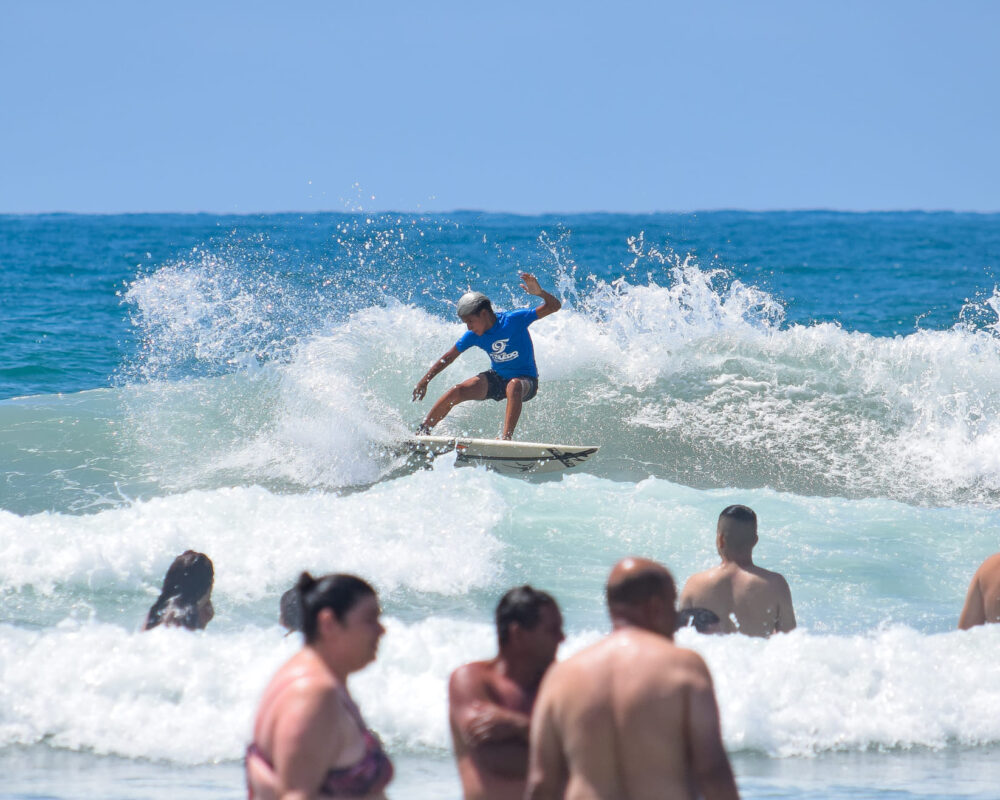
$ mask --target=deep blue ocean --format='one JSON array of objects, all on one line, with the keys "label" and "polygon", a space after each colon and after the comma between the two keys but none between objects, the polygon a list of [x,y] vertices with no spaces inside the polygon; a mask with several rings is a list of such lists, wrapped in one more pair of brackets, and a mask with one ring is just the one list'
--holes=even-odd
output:
[{"label": "deep blue ocean", "polygon": [[[727,212],[649,215],[371,214],[0,216],[0,709],[0,797],[232,797],[242,792],[240,762],[260,688],[297,644],[277,627],[277,600],[300,570],[358,572],[378,586],[389,623],[377,663],[354,679],[353,691],[400,766],[390,797],[458,798],[445,721],[445,683],[451,668],[492,652],[491,610],[506,587],[527,581],[553,592],[565,611],[568,655],[606,631],[601,585],[612,562],[630,553],[661,559],[679,580],[714,563],[714,520],[725,504],[746,502],[760,517],[759,562],[789,578],[800,629],[766,641],[678,633],[713,669],[726,741],[744,798],[1000,798],[1000,629],[954,630],[968,582],[979,563],[1000,546],[1000,215],[943,213]],[[540,373],[540,394],[525,407],[518,438],[602,446],[582,471],[551,479],[508,477],[439,459],[429,471],[406,467],[398,447],[444,388],[486,367],[486,355],[470,351],[434,380],[422,405],[410,402],[414,383],[463,331],[453,304],[470,287],[487,292],[502,310],[535,304],[518,286],[525,269],[563,299],[563,310],[531,327]],[[172,558],[188,547],[208,553],[216,564],[215,619],[204,632],[136,632]],[[459,407],[440,431],[496,436],[503,407],[485,403]]]}]

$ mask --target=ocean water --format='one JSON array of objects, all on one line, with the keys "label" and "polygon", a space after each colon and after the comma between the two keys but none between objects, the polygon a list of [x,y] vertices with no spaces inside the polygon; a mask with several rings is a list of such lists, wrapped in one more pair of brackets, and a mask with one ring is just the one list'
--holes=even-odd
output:
[{"label": "ocean water", "polygon": [[[0,798],[234,797],[242,793],[241,757],[261,687],[298,645],[277,626],[278,598],[300,571],[354,570],[380,590],[388,627],[377,662],[351,680],[360,705],[398,762],[391,797],[458,798],[447,734],[444,688],[450,669],[494,652],[491,612],[501,592],[526,580],[555,594],[567,619],[563,658],[606,632],[601,585],[612,562],[629,553],[660,559],[682,580],[714,563],[714,518],[730,502],[752,505],[761,523],[758,563],[783,572],[791,586],[800,629],[767,641],[677,634],[705,657],[714,675],[725,739],[744,798],[996,798],[1000,791],[1000,628],[954,630],[971,573],[1000,543],[1000,216],[954,214],[714,213],[637,216],[394,215],[361,213],[230,217],[186,215],[0,217],[0,464]],[[564,300],[563,311],[532,326],[542,384],[518,428],[519,438],[601,444],[601,454],[581,470],[554,479],[506,477],[439,458],[429,470],[407,465],[394,445],[415,428],[438,392],[487,366],[485,354],[469,352],[432,383],[425,403],[411,403],[412,385],[461,332],[453,301],[470,287],[488,291],[501,309],[528,305],[516,275],[528,269]],[[204,632],[137,631],[172,558],[188,547],[208,553],[216,564],[215,619]],[[503,406],[485,403],[456,408],[440,430],[496,436]]]}]

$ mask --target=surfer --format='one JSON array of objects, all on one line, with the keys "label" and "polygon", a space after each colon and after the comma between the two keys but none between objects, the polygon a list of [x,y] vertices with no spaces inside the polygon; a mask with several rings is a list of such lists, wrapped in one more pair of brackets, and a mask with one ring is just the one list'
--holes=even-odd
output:
[{"label": "surfer", "polygon": [[457,404],[470,400],[507,400],[502,439],[511,439],[524,403],[530,401],[537,394],[538,378],[532,342],[528,328],[533,322],[561,309],[561,300],[541,288],[535,276],[526,272],[521,274],[521,287],[529,294],[542,298],[543,302],[540,306],[505,312],[494,312],[491,302],[482,292],[471,291],[460,297],[456,311],[468,329],[452,348],[432,365],[413,390],[413,401],[424,399],[429,382],[456,359],[463,352],[473,346],[482,348],[491,358],[492,368],[454,386],[438,399],[418,429],[418,434],[427,435]]},{"label": "surfer", "polygon": [[543,680],[532,720],[527,800],[655,798],[734,800],[739,796],[721,737],[718,710],[709,669],[697,653],[674,645],[676,588],[671,575],[662,565],[647,559],[625,558],[611,570],[605,592],[614,632],[595,644],[550,668]]},{"label": "surfer", "polygon": [[783,575],[754,565],[751,552],[758,541],[756,513],[744,505],[731,505],[722,511],[718,520],[716,546],[722,561],[721,565],[689,577],[680,598],[680,609],[699,607],[710,609],[720,618],[722,633],[738,632],[753,636],[766,637],[773,633],[790,631],[797,626],[789,586]]},{"label": "surfer", "polygon": [[977,570],[971,581],[959,622],[959,629],[966,629],[987,623],[1000,623],[1000,552],[986,559]]},{"label": "surfer", "polygon": [[525,585],[510,590],[500,599],[495,615],[500,654],[491,660],[469,663],[455,670],[449,680],[449,719],[454,749],[465,800],[521,800],[524,796],[528,759],[530,717],[540,681],[554,659],[559,645],[564,639],[561,613],[554,599],[548,594]]}]

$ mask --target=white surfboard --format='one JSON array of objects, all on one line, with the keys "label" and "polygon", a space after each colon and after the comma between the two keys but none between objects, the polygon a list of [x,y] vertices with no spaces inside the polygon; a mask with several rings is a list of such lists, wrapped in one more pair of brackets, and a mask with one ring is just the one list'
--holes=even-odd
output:
[{"label": "white surfboard", "polygon": [[599,446],[579,446],[504,440],[437,436],[416,436],[411,440],[416,452],[435,455],[453,451],[457,453],[456,463],[482,465],[501,472],[518,474],[531,473],[550,473],[574,468],[585,462],[599,450]]}]

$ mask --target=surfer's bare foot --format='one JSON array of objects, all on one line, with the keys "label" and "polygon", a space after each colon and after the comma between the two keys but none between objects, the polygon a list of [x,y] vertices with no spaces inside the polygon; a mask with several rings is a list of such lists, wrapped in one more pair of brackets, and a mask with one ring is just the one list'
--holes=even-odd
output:
[{"label": "surfer's bare foot", "polygon": [[431,432],[431,428],[426,425],[422,423],[418,427],[416,431],[416,435],[421,436],[429,435]]}]

